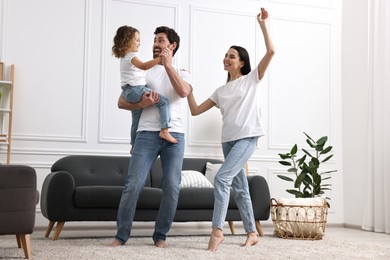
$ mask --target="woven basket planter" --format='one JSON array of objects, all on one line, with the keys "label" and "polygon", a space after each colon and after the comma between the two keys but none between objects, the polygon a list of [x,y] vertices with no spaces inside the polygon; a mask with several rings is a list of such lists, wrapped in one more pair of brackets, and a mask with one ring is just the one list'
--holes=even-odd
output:
[{"label": "woven basket planter", "polygon": [[272,220],[275,225],[275,233],[278,237],[294,239],[304,239],[317,240],[321,239],[325,233],[325,229],[327,221],[328,207],[325,198],[321,197],[315,198],[292,198],[287,199],[281,198],[279,199],[271,198],[271,212]]}]

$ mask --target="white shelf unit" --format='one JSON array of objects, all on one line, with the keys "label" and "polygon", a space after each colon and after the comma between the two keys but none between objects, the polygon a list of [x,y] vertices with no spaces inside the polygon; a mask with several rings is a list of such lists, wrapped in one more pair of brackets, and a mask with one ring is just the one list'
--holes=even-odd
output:
[{"label": "white shelf unit", "polygon": [[13,63],[10,67],[10,80],[4,80],[4,67],[3,63],[0,63],[0,149],[3,150],[4,146],[7,154],[6,159],[6,163],[10,165],[11,155],[11,148],[12,126],[12,118],[13,98],[14,76],[14,67]]}]

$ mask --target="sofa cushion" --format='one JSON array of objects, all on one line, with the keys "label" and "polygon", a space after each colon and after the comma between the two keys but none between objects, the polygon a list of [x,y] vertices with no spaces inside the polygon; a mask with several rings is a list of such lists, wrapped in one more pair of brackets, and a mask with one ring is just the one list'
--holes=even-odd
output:
[{"label": "sofa cushion", "polygon": [[[118,208],[124,186],[81,186],[75,188],[74,199],[74,203],[77,208]],[[162,190],[160,189],[145,187],[141,193],[137,204],[137,208],[148,209],[154,209],[159,208],[160,203],[162,195]]]},{"label": "sofa cushion", "polygon": [[209,162],[207,162],[206,166],[205,177],[210,181],[213,186],[214,184],[214,179],[218,171],[222,165],[223,164],[213,164]]},{"label": "sofa cushion", "polygon": [[[60,159],[54,163],[51,169],[52,172],[61,171],[69,172],[73,176],[76,187],[83,186],[124,186],[126,178],[128,174],[128,168],[131,158],[127,156],[107,156],[85,155],[71,155]],[[145,186],[152,186],[149,174]]]},{"label": "sofa cushion", "polygon": [[[177,209],[213,209],[214,205],[214,188],[181,188],[180,191],[178,204]],[[229,209],[238,209],[234,200],[234,192],[232,189],[230,192]]]}]

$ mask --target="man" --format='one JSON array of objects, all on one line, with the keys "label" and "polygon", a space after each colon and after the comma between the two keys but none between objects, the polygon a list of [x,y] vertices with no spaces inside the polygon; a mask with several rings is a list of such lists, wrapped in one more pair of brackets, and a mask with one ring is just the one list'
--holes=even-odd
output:
[{"label": "man", "polygon": [[146,82],[149,88],[154,89],[169,99],[169,103],[171,114],[171,127],[169,131],[178,142],[173,144],[159,137],[160,127],[160,120],[158,108],[152,105],[158,101],[158,94],[153,92],[148,95],[145,94],[139,103],[128,103],[120,97],[118,103],[118,108],[131,110],[143,108],[135,141],[128,173],[118,210],[117,221],[117,233],[111,246],[119,246],[125,244],[130,236],[134,216],[139,195],[145,184],[148,173],[155,159],[160,155],[163,172],[163,181],[162,186],[163,194],[158,215],[156,219],[153,239],[156,247],[166,248],[166,235],[170,228],[176,212],[184,151],[185,142],[182,124],[182,113],[184,98],[188,96],[192,88],[190,84],[190,75],[188,71],[179,70],[172,65],[172,58],[179,48],[180,38],[174,30],[164,26],[156,28],[153,49],[153,57],[162,56],[161,64],[155,66],[146,73]]}]

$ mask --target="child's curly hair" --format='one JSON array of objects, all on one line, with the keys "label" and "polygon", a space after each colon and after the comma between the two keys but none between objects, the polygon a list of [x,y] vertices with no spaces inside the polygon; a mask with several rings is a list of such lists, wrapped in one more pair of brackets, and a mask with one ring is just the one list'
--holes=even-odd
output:
[{"label": "child's curly hair", "polygon": [[124,25],[118,28],[115,36],[113,40],[114,44],[112,48],[112,52],[115,57],[117,58],[121,58],[125,57],[125,56],[128,51],[129,42],[130,42],[136,32],[140,33],[139,32],[136,28],[129,26]]}]

